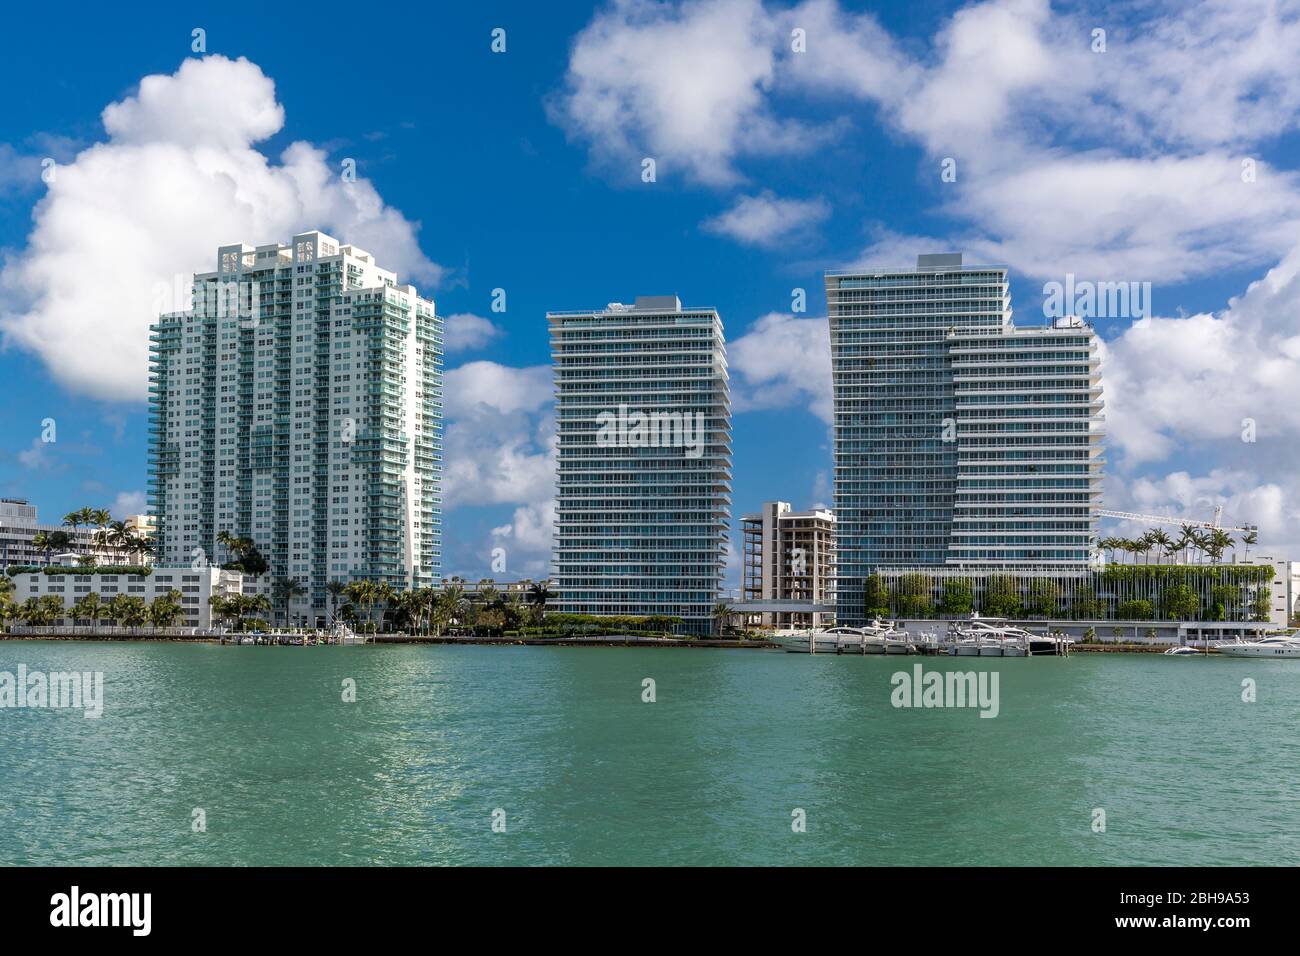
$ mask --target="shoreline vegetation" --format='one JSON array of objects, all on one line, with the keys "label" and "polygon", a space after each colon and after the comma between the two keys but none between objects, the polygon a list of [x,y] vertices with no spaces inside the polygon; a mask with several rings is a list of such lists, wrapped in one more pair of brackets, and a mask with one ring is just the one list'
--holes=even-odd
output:
[{"label": "shoreline vegetation", "polygon": [[[781,650],[780,645],[764,637],[724,638],[685,638],[668,636],[625,634],[556,636],[496,635],[429,635],[392,633],[368,635],[368,643],[393,645],[414,644],[449,646],[461,645],[587,647],[667,647],[768,650]],[[0,641],[141,642],[160,643],[171,642],[239,645],[240,637],[272,637],[276,634],[227,633],[223,634],[205,633],[185,635],[162,635],[150,633],[126,634],[0,634]],[[1151,643],[1080,641],[1072,644],[1071,653],[1138,654],[1161,654],[1175,644]],[[257,646],[292,646],[271,641]],[[303,635],[286,632],[281,637],[299,637]]]},{"label": "shoreline vegetation", "polygon": [[[554,636],[496,635],[429,635],[393,633],[366,635],[367,643],[377,644],[567,646],[664,647],[697,647],[763,649],[778,648],[776,644],[764,638],[688,638],[630,634]],[[43,634],[0,634],[0,641],[54,641],[111,643],[120,642],[239,644],[239,639],[246,637],[276,637],[274,633],[259,632],[216,634],[208,632],[192,634],[157,634],[143,631],[135,634],[84,633],[80,634],[47,633]],[[277,636],[301,638],[303,634],[286,632]],[[271,641],[257,646],[292,646]]]}]

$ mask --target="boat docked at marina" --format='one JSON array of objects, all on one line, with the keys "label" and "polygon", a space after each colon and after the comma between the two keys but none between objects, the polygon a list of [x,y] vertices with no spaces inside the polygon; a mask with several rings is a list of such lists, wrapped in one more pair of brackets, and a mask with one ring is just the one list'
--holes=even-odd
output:
[{"label": "boat docked at marina", "polygon": [[775,635],[772,640],[787,651],[793,653],[843,653],[844,645],[860,642],[862,636],[859,629],[848,627],[833,627],[822,630],[793,631],[789,633]]},{"label": "boat docked at marina", "polygon": [[1282,659],[1289,658],[1300,658],[1300,638],[1286,635],[1276,635],[1256,641],[1237,641],[1220,643],[1217,648],[1218,653],[1235,657],[1266,658]]},{"label": "boat docked at marina", "polygon": [[949,629],[949,654],[954,656],[1017,657],[1063,653],[1071,641],[1065,638],[1040,635],[1010,623],[1004,619],[980,617],[974,614],[970,620],[952,623]]},{"label": "boat docked at marina", "polygon": [[883,622],[877,619],[871,625],[863,627],[837,626],[820,630],[801,631],[773,636],[773,642],[792,653],[875,654],[907,654],[916,652],[909,639],[908,633],[897,628],[894,622]]}]

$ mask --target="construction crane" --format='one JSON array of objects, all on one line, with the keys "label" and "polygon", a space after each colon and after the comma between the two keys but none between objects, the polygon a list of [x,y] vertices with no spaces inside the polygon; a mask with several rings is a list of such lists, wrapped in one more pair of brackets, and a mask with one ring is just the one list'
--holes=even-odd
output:
[{"label": "construction crane", "polygon": [[1241,527],[1226,527],[1221,525],[1223,507],[1220,505],[1215,507],[1213,522],[1200,521],[1163,515],[1152,515],[1099,509],[1097,513],[1103,516],[1137,521],[1167,523],[1221,530],[1248,533],[1258,530],[1256,526],[1248,525]]}]

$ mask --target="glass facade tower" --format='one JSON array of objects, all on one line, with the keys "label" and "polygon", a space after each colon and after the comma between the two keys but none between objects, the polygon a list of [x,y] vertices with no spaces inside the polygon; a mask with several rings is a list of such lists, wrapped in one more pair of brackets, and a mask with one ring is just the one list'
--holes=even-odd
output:
[{"label": "glass facade tower", "polygon": [[835,413],[835,505],[838,533],[837,622],[848,625],[863,621],[863,581],[874,570],[885,567],[1084,568],[1088,565],[1101,493],[1102,400],[1095,333],[1072,317],[1041,328],[1018,328],[1012,323],[1007,269],[998,267],[963,267],[960,254],[920,256],[915,270],[826,274]]},{"label": "glass facade tower", "polygon": [[664,615],[682,618],[685,633],[710,633],[714,604],[720,595],[728,540],[731,466],[730,400],[722,321],[715,310],[683,308],[675,296],[638,297],[634,305],[611,304],[605,310],[548,313],[555,381],[558,449],[556,539],[553,582],[560,612],[611,615]]}]

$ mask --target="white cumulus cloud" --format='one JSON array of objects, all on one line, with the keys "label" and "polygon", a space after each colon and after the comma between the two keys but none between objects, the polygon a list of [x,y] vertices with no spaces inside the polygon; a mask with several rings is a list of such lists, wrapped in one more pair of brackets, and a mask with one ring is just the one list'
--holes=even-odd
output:
[{"label": "white cumulus cloud", "polygon": [[[664,155],[706,184],[728,188],[746,180],[746,162],[775,144],[807,146],[847,123],[876,122],[889,136],[919,145],[920,177],[934,185],[938,208],[953,224],[940,244],[1042,279],[1071,273],[1096,280],[1175,282],[1274,262],[1300,229],[1300,177],[1267,150],[1277,135],[1296,129],[1300,116],[1300,5],[1260,0],[1114,4],[1107,12],[1105,50],[1094,52],[1095,18],[1039,0],[990,0],[965,5],[944,19],[930,38],[894,37],[873,14],[852,12],[836,0],[760,4],[757,0],[704,0],[658,4],[628,0],[601,11],[575,40],[558,121],[600,156]],[[742,235],[762,235],[761,207],[740,207],[709,226]],[[955,162],[956,180],[940,181],[942,162]],[[872,247],[861,258],[878,260],[881,250]]]},{"label": "white cumulus cloud", "polygon": [[828,424],[833,422],[833,400],[828,322],[826,318],[798,318],[791,314],[769,313],[756,321],[744,335],[727,345],[729,368],[737,375],[732,385],[734,407],[739,412],[760,409],[795,407],[806,404],[817,417]]},{"label": "white cumulus cloud", "polygon": [[821,197],[805,200],[781,198],[767,190],[758,195],[740,197],[730,209],[718,216],[705,221],[701,226],[705,231],[730,237],[745,244],[764,246],[775,245],[789,238],[804,235],[814,226],[827,218],[831,211],[829,203]]},{"label": "white cumulus cloud", "polygon": [[443,271],[422,253],[415,237],[419,227],[385,204],[368,180],[344,181],[322,150],[306,142],[293,142],[274,163],[254,147],[283,126],[284,110],[276,100],[274,82],[249,60],[213,56],[188,60],[173,74],[145,76],[136,93],[102,111],[107,138],[85,149],[61,166],[33,213],[34,224],[25,246],[11,257],[0,274],[0,327],[7,342],[38,354],[62,385],[95,398],[136,401],[146,397],[148,326],[161,308],[184,307],[184,303],[159,302],[158,287],[184,287],[193,272],[214,270],[217,245],[241,241],[257,244],[287,240],[295,233],[318,228],[367,249],[402,278],[435,284]]},{"label": "white cumulus cloud", "polygon": [[546,573],[554,531],[556,447],[551,368],[544,366],[515,368],[488,361],[475,361],[450,370],[445,375],[444,400],[447,417],[444,433],[444,503],[449,509],[509,504],[515,505],[510,522],[491,529],[494,542],[505,547],[511,572],[538,576]]},{"label": "white cumulus cloud", "polygon": [[123,491],[117,495],[110,509],[114,517],[120,521],[130,516],[147,513],[147,497],[144,491]]},{"label": "white cumulus cloud", "polygon": [[444,328],[444,344],[447,352],[479,350],[505,334],[503,330],[488,319],[469,313],[455,313],[446,318]]},{"label": "white cumulus cloud", "polygon": [[596,160],[620,166],[628,180],[639,174],[642,157],[655,158],[659,177],[683,171],[698,182],[720,186],[742,180],[734,165],[738,156],[804,152],[816,146],[826,134],[795,117],[777,118],[766,99],[775,79],[777,45],[773,22],[759,0],[697,0],[677,5],[640,0],[619,0],[597,15],[573,42],[564,91],[552,104],[551,114],[575,138],[589,142]]}]

